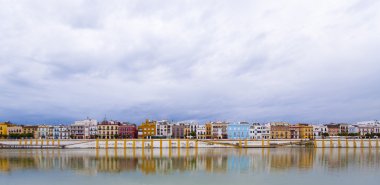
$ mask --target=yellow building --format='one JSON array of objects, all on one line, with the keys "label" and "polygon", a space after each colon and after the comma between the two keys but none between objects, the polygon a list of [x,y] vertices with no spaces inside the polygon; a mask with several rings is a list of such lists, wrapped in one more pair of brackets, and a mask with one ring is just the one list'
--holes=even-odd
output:
[{"label": "yellow building", "polygon": [[223,121],[218,121],[216,122],[210,122],[206,123],[206,139],[226,139],[228,138],[227,129],[228,123]]},{"label": "yellow building", "polygon": [[308,124],[297,124],[295,125],[299,127],[299,133],[300,133],[299,135],[301,139],[312,139],[314,138],[313,133],[313,126]]},{"label": "yellow building", "polygon": [[24,126],[23,129],[23,133],[26,134],[32,134],[34,138],[38,138],[38,126]]},{"label": "yellow building", "polygon": [[271,132],[271,136],[269,136],[273,139],[289,139],[291,138],[290,125],[289,123],[281,122],[274,122],[276,123],[271,123],[271,127],[270,128]]},{"label": "yellow building", "polygon": [[190,138],[191,136],[191,130],[189,126],[190,125],[186,125],[184,129],[184,137],[186,138]]},{"label": "yellow building", "polygon": [[114,139],[118,138],[118,134],[119,123],[115,121],[104,121],[97,126],[98,131],[98,137],[101,139]]},{"label": "yellow building", "polygon": [[292,139],[312,139],[314,138],[313,133],[313,128],[312,126],[308,124],[304,124],[298,123],[299,124],[292,125],[290,126],[291,138]]},{"label": "yellow building", "polygon": [[0,135],[5,136],[3,135],[7,135],[8,131],[7,130],[9,124],[5,123],[0,123]]},{"label": "yellow building", "polygon": [[138,127],[138,138],[150,138],[151,136],[155,136],[156,134],[156,121],[152,121],[147,119],[146,121],[139,126]]}]

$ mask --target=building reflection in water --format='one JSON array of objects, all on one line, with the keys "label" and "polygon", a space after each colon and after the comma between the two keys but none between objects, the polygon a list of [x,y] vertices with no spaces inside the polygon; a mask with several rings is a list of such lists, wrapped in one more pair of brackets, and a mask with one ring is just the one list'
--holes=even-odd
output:
[{"label": "building reflection in water", "polygon": [[344,170],[351,166],[357,168],[380,168],[380,158],[378,149],[368,149],[356,148],[358,149],[338,148],[333,149],[325,148],[303,148],[253,149],[237,149],[209,148],[207,149],[136,149],[80,150],[58,150],[54,149],[48,150],[44,149],[40,150],[36,149],[30,150],[1,150],[0,155],[0,172],[5,173],[9,173],[16,170],[25,170],[29,169],[48,170],[54,169],[65,170],[72,170],[82,174],[88,174],[93,175],[100,173],[140,172],[147,175],[154,174],[168,174],[180,172],[196,171],[206,173],[258,173],[276,171],[282,171],[291,169],[308,170],[312,170],[316,168],[323,168],[329,170]]}]

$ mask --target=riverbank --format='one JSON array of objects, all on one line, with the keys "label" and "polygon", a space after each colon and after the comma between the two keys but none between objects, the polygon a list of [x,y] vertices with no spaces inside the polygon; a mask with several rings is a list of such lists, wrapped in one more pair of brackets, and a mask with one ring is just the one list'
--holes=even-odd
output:
[{"label": "riverbank", "polygon": [[173,139],[127,139],[105,140],[96,139],[90,140],[62,140],[40,139],[3,140],[0,140],[0,148],[75,148],[84,149],[131,148],[266,148],[289,147],[305,147],[328,148],[379,148],[379,139],[345,139],[335,138],[333,139],[301,140],[300,139],[282,140],[206,140]]}]

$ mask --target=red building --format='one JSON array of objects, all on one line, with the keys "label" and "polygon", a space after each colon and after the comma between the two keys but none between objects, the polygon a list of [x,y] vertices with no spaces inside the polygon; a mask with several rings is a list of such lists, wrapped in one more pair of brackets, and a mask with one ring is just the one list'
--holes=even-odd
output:
[{"label": "red building", "polygon": [[136,124],[124,123],[122,124],[120,124],[118,128],[119,137],[122,138],[137,138],[138,136],[137,128]]}]

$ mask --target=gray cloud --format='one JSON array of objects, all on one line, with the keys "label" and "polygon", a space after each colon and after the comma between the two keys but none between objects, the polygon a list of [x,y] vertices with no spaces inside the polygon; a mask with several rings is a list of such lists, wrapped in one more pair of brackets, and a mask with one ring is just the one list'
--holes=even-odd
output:
[{"label": "gray cloud", "polygon": [[88,116],[102,119],[105,114],[110,118],[140,122],[145,118],[178,120],[195,119],[202,121],[212,120],[285,121],[319,122],[342,121],[355,121],[378,118],[380,111],[379,78],[380,14],[378,1],[349,1],[339,0],[332,3],[328,1],[309,2],[296,0],[283,2],[273,1],[169,1],[43,1],[18,1],[2,0],[0,4],[0,109],[0,120],[13,120],[19,122],[53,122],[70,121]]}]

